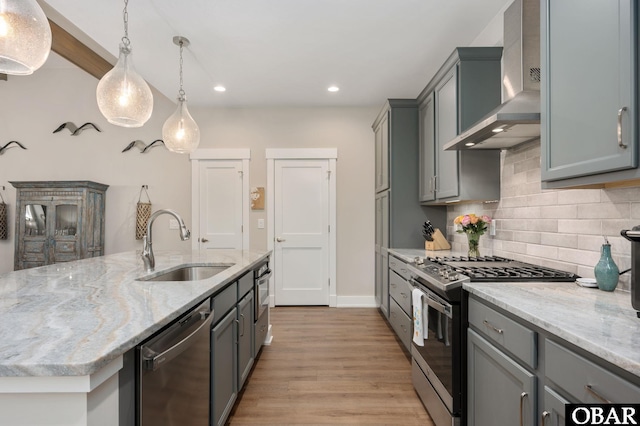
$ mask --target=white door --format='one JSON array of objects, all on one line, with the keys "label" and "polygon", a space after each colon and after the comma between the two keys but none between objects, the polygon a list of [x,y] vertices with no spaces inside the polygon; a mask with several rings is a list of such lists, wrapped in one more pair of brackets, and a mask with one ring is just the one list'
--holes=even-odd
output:
[{"label": "white door", "polygon": [[243,249],[243,165],[241,160],[209,160],[199,162],[199,234],[200,248],[207,249]]},{"label": "white door", "polygon": [[330,285],[330,191],[331,183],[330,160],[325,159],[309,160],[274,160],[274,202],[273,217],[274,221],[275,305],[329,305]]}]

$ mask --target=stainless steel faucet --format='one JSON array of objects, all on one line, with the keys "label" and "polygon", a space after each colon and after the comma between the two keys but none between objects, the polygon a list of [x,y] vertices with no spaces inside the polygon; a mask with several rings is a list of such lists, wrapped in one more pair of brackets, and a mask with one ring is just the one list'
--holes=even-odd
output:
[{"label": "stainless steel faucet", "polygon": [[148,220],[146,234],[143,238],[143,246],[142,257],[146,271],[149,272],[153,271],[155,266],[155,260],[152,248],[152,227],[153,223],[157,217],[163,214],[168,214],[173,216],[178,221],[180,228],[180,236],[183,241],[190,239],[190,232],[186,227],[182,218],[175,211],[168,209],[161,209],[153,213]]}]

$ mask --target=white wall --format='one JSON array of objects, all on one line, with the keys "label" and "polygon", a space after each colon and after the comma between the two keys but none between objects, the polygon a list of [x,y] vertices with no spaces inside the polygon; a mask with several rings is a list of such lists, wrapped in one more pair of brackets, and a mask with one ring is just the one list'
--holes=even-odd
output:
[{"label": "white wall", "polygon": [[[2,195],[9,207],[9,240],[0,240],[0,273],[13,270],[15,206],[15,190],[9,181],[54,180],[92,180],[109,185],[106,195],[106,236],[105,253],[111,253],[141,249],[141,242],[135,239],[135,209],[141,185],[148,185],[154,211],[160,208],[172,208],[178,211],[190,226],[191,212],[190,181],[190,164],[187,156],[173,154],[162,147],[154,148],[144,155],[136,150],[120,153],[132,140],[141,139],[147,143],[161,137],[161,127],[164,121],[174,110],[174,105],[165,98],[155,93],[154,113],[149,121],[140,129],[126,129],[109,124],[99,112],[95,99],[95,91],[98,80],[78,69],[68,68],[39,69],[31,76],[9,76],[8,81],[0,81],[0,147],[12,140],[20,141],[28,149],[10,148],[0,156],[0,190],[5,187]],[[189,247],[189,243],[180,241],[177,231],[168,231],[168,215],[158,219],[154,229],[154,248]],[[72,138],[66,129],[53,135],[52,131],[67,120],[80,125],[86,122],[94,122],[101,129],[101,133],[90,130]]]},{"label": "white wall", "polygon": [[[250,175],[250,187],[266,187],[266,170],[265,149],[270,148],[317,148],[330,147],[338,149],[337,176],[337,296],[374,296],[374,281],[374,146],[371,125],[378,112],[378,108],[289,108],[205,109],[189,108],[200,127],[202,133],[201,148],[251,148]],[[267,249],[267,229],[257,229],[258,219],[266,219],[266,210],[250,212],[250,246],[256,249]]]}]

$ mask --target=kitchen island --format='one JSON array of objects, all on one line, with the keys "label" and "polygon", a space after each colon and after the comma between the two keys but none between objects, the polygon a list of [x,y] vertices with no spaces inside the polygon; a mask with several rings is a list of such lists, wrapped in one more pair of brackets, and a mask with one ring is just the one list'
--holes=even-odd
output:
[{"label": "kitchen island", "polygon": [[[13,272],[0,275],[0,424],[23,425],[117,425],[118,407],[118,373],[122,367],[125,353],[246,272],[270,255],[269,251],[196,250],[183,252],[173,251],[157,251],[155,272],[146,273],[138,252],[128,252]],[[137,280],[185,265],[206,265],[231,265],[227,269],[205,280],[180,282],[158,282]]]}]

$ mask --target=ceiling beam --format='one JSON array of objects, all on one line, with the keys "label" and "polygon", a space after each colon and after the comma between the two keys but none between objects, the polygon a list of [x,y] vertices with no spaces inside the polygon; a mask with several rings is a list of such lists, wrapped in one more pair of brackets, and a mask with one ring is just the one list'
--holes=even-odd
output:
[{"label": "ceiling beam", "polygon": [[113,65],[95,52],[54,22],[49,19],[52,35],[52,45],[51,50],[55,52],[61,56],[96,78],[101,79],[107,72],[113,68]]}]

